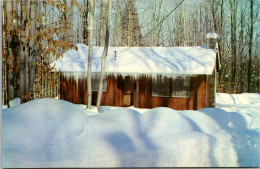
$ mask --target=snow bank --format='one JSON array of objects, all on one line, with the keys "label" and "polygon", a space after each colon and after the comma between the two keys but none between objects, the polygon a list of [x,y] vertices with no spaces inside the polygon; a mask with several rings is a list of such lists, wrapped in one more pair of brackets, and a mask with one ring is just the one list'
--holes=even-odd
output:
[{"label": "snow bank", "polygon": [[20,98],[15,98],[15,99],[9,102],[10,107],[12,107],[17,106],[21,104],[21,102]]},{"label": "snow bank", "polygon": [[236,133],[233,133],[232,141],[237,149],[240,166],[246,167],[251,166],[259,167],[260,165],[260,106],[260,93],[249,93],[235,94],[217,93],[216,98],[216,107],[221,108],[223,112],[224,109],[230,115],[225,118],[229,120],[228,126]]},{"label": "snow bank", "polygon": [[[158,74],[175,75],[186,74],[190,75],[195,74],[212,74],[213,70],[215,66],[216,50],[203,48],[204,47],[195,46],[191,47],[130,47],[132,48],[124,47],[109,47],[108,54],[106,62],[106,73],[133,74]],[[50,66],[55,66],[55,69],[64,72],[87,72],[88,46],[81,44],[77,44],[78,51],[70,49],[64,53],[63,57],[53,62]],[[103,50],[103,47],[93,47],[93,53],[92,72],[100,72],[101,64],[101,58]]]},{"label": "snow bank", "polygon": [[[78,106],[68,102],[55,99],[39,99],[7,109],[3,110],[2,115],[2,150],[3,154],[2,158],[4,166],[24,166],[22,167],[36,166],[40,167],[40,164],[45,164],[49,167],[48,163],[53,160],[57,160],[59,158],[69,157],[69,155],[77,150],[77,146],[73,142],[79,134],[84,128],[86,120],[85,110]],[[55,151],[58,147],[59,152]]]},{"label": "snow bank", "polygon": [[260,94],[258,93],[249,93],[235,94],[219,93],[217,93],[216,98],[216,102],[219,104],[235,104],[239,105],[252,104],[260,104]]},{"label": "snow bank", "polygon": [[[123,108],[122,107],[110,106],[101,106],[100,111],[102,113],[114,110],[119,108]],[[131,106],[126,108],[131,109],[137,111],[137,112],[142,114],[151,109],[141,108],[137,108],[133,106]]]},{"label": "snow bank", "polygon": [[3,110],[2,139],[2,157],[3,167],[28,167],[32,168],[41,167],[239,167],[258,167],[260,163],[260,128],[251,125],[255,121],[259,121],[248,114],[237,112],[228,112],[224,110],[216,108],[212,108],[202,109],[198,111],[178,111],[168,108],[159,108],[143,110],[135,108],[127,108],[111,107],[107,106],[101,107],[101,113],[97,114],[94,106],[92,110],[86,110],[83,105],[77,105],[64,101],[56,99],[42,99],[33,101],[11,108]]},{"label": "snow bank", "polygon": [[241,116],[245,116],[244,117],[247,122],[248,127],[253,128],[260,128],[260,94],[258,93],[251,93],[233,94],[221,93],[217,93],[216,98],[216,107],[217,107],[229,112],[237,112],[241,113]]},{"label": "snow bank", "polygon": [[2,105],[2,109],[7,109],[9,107],[6,105]]},{"label": "snow bank", "polygon": [[[9,103],[10,107],[14,107],[20,105],[21,103],[21,102],[20,98],[15,98],[15,99],[10,101]],[[2,105],[2,109],[6,109],[9,107],[6,105]]]}]

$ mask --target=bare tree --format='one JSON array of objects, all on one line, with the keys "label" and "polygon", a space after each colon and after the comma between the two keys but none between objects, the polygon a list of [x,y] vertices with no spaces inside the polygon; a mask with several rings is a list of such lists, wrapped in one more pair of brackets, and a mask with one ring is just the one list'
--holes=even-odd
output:
[{"label": "bare tree", "polygon": [[237,7],[238,5],[237,0],[232,0],[231,2],[230,0],[231,16],[231,21],[230,25],[231,31],[231,41],[232,59],[232,67],[231,65],[232,73],[232,84],[234,88],[234,92],[236,89],[236,75],[237,57],[237,35],[236,37],[237,31]]},{"label": "bare tree", "polygon": [[124,8],[123,8],[121,25],[122,33],[122,39],[121,39],[123,47],[124,46],[142,46],[141,39],[142,39],[141,32],[141,28],[139,25],[139,21],[136,7],[135,6],[135,0],[128,0],[126,3]]},{"label": "bare tree", "polygon": [[89,34],[88,39],[89,37],[89,42],[88,59],[88,71],[87,80],[88,96],[88,103],[87,108],[90,109],[91,109],[92,94],[91,81],[91,73],[92,75],[91,70],[92,64],[93,48],[93,37],[94,21],[94,0],[91,0],[90,3],[90,17],[89,26],[88,31],[89,29]]},{"label": "bare tree", "polygon": [[87,32],[88,28],[88,18],[89,8],[89,4],[88,0],[87,0],[85,1],[84,2],[84,6],[83,19],[83,23],[84,27],[83,32],[83,42],[86,44],[88,44],[88,30]]},{"label": "bare tree", "polygon": [[4,1],[5,3],[6,11],[5,9],[6,21],[6,28],[5,28],[7,32],[6,45],[7,51],[6,49],[7,61],[7,102],[9,107],[9,100],[10,102],[13,98],[14,100],[14,92],[13,79],[12,66],[14,63],[14,56],[12,52],[11,45],[12,36],[11,38],[12,31],[11,33],[12,27],[12,21],[9,14],[12,10],[12,1]]},{"label": "bare tree", "polygon": [[70,41],[73,42],[74,42],[74,28],[73,30],[74,26],[74,8],[75,0],[71,0],[71,4],[70,11],[71,11],[70,16]]},{"label": "bare tree", "polygon": [[100,0],[100,29],[99,27],[100,31],[99,42],[99,46],[105,45],[104,44],[104,4],[103,0]]},{"label": "bare tree", "polygon": [[254,10],[253,5],[253,0],[251,0],[250,3],[250,20],[251,20],[250,24],[250,28],[249,37],[250,35],[249,41],[249,45],[248,52],[249,56],[248,65],[248,82],[247,86],[248,84],[247,88],[248,92],[251,92],[252,91],[251,86],[251,75],[252,71],[251,73],[252,69],[252,50],[253,42],[253,38],[254,28],[253,30],[254,21],[253,8]]},{"label": "bare tree", "polygon": [[38,54],[37,51],[36,43],[36,39],[34,35],[36,34],[36,30],[37,12],[37,6],[39,5],[37,1],[32,1],[31,8],[31,16],[30,20],[31,24],[30,31],[30,36],[33,37],[29,42],[30,49],[29,60],[29,93],[30,97],[29,100],[32,100],[33,98],[33,89],[35,74],[35,66]]},{"label": "bare tree", "polygon": [[103,54],[102,53],[101,69],[99,81],[99,85],[97,101],[97,105],[96,105],[99,112],[100,110],[101,100],[102,96],[103,86],[103,81],[105,73],[105,66],[108,49],[109,43],[109,37],[111,14],[112,0],[109,0],[108,5],[108,15],[106,23],[106,31],[105,44]]},{"label": "bare tree", "polygon": [[21,24],[22,29],[21,32],[22,44],[20,50],[20,83],[21,97],[21,101],[22,103],[26,101],[28,97],[26,87],[27,87],[26,82],[28,76],[26,76],[26,69],[27,71],[29,70],[25,68],[26,66],[26,57],[28,56],[27,53],[28,49],[27,40],[28,35],[26,30],[28,29],[28,23],[27,25],[28,20],[26,8],[27,4],[26,5],[26,0],[22,0],[21,5],[22,17]]}]

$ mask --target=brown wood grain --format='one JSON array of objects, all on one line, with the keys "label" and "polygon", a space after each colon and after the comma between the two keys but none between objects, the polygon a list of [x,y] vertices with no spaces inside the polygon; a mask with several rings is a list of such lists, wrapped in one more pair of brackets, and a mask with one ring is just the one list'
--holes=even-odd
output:
[{"label": "brown wood grain", "polygon": [[[127,80],[120,76],[116,78],[112,76],[108,76],[108,85],[107,92],[103,92],[102,96],[101,105],[116,106],[131,106],[132,103],[135,107],[144,108],[169,107],[178,110],[194,110],[204,108],[209,106],[209,76],[203,75],[199,75],[191,77],[191,89],[189,98],[167,97],[152,97],[152,79],[147,77],[143,76],[136,80],[131,84],[132,88],[129,87],[129,84],[125,84]],[[67,78],[61,75],[60,90],[60,98],[77,104],[87,104],[87,79],[79,79],[77,86],[76,81],[73,77]],[[92,95],[92,105],[96,104],[97,97],[97,93],[95,90]]]}]

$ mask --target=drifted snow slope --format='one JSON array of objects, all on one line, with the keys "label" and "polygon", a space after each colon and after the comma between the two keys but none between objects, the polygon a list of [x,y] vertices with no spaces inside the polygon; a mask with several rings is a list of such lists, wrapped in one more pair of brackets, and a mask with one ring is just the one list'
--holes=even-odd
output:
[{"label": "drifted snow slope", "polygon": [[138,109],[102,107],[103,112],[98,114],[88,111],[81,106],[64,101],[55,99],[39,99],[8,109],[3,110],[2,117],[2,159],[3,167],[201,167],[242,166],[255,167],[259,166],[259,139],[260,127],[256,124],[252,128],[253,121],[258,120],[253,118],[248,114],[236,112],[227,112],[221,109],[217,109],[210,108],[197,111],[178,111],[168,108],[156,108],[140,113]]}]

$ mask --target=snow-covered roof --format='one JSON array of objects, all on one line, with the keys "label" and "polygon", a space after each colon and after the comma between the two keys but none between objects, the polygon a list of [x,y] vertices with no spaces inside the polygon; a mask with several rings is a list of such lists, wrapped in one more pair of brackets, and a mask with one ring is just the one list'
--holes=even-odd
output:
[{"label": "snow-covered roof", "polygon": [[[144,74],[149,75],[153,74],[172,75],[182,75],[205,74],[212,74],[213,70],[215,66],[216,59],[216,55],[217,51],[213,49],[208,49],[204,47],[196,46],[190,47],[130,47],[132,48],[124,47],[109,47],[108,54],[106,62],[106,73],[111,74]],[[88,46],[81,44],[77,44],[78,51],[71,49],[65,52],[63,56],[59,59],[50,64],[55,67],[56,70],[60,70],[62,72],[87,72],[88,66]],[[101,66],[101,59],[104,48],[102,47],[93,47],[93,53],[92,72],[100,72]],[[114,57],[116,52],[116,58]]]}]

